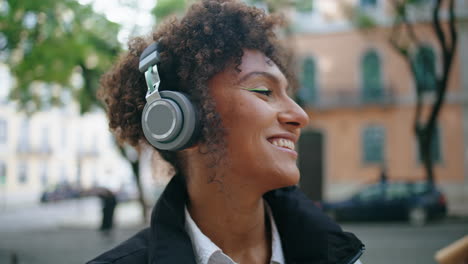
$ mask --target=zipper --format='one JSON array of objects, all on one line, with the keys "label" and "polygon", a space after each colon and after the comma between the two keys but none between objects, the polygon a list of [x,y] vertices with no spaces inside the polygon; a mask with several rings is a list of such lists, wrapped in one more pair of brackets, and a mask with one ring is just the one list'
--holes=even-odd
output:
[{"label": "zipper", "polygon": [[365,249],[364,245],[363,247],[362,245],[361,247],[357,253],[357,254],[353,256],[350,260],[345,263],[347,264],[353,264],[362,256]]}]

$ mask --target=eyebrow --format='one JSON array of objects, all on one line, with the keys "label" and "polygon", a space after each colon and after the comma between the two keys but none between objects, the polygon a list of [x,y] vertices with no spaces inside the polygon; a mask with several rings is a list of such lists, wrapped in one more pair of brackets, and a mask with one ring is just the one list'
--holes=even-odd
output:
[{"label": "eyebrow", "polygon": [[278,83],[279,83],[279,81],[277,77],[270,73],[261,71],[255,71],[247,74],[241,78],[237,81],[237,84],[239,84],[249,79],[254,78],[258,76],[261,77],[265,77],[271,81]]},{"label": "eyebrow", "polygon": [[[255,72],[251,72],[240,78],[236,83],[236,84],[240,84],[244,82],[249,79],[257,77],[264,77],[270,80],[271,81],[279,84],[280,82],[280,80],[274,75],[268,72],[260,71],[253,71]],[[288,86],[287,84],[286,91],[290,92],[291,88],[288,82],[287,81]]]}]

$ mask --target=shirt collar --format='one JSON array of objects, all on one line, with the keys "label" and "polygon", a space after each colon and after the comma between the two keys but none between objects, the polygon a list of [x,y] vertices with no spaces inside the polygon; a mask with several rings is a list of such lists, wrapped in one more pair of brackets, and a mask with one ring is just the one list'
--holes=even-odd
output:
[{"label": "shirt collar", "polygon": [[213,263],[213,260],[218,260],[214,263],[236,263],[221,251],[222,250],[207,237],[201,231],[190,215],[185,205],[185,228],[192,242],[193,247],[196,259],[198,264],[208,264]]},{"label": "shirt collar", "polygon": [[[185,228],[192,242],[196,259],[198,264],[217,264],[219,263],[232,264],[236,263],[231,258],[222,252],[222,250],[207,237],[203,234],[190,215],[185,205]],[[270,264],[284,264],[285,261],[281,244],[281,240],[270,208],[265,201],[266,211],[270,220],[272,239],[272,254]]]},{"label": "shirt collar", "polygon": [[271,214],[271,209],[267,203],[265,201],[266,212],[267,210],[268,217],[270,220],[271,231],[272,237],[272,249],[271,264],[284,264],[285,262],[282,246],[281,240],[276,224],[272,212]]}]

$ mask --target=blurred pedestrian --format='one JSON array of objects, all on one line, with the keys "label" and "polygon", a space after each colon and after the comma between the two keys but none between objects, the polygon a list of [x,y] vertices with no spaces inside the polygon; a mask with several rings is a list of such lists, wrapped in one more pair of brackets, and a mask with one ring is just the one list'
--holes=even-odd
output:
[{"label": "blurred pedestrian", "polygon": [[114,219],[114,212],[117,204],[117,200],[115,194],[110,190],[106,188],[99,188],[99,189],[97,193],[98,197],[101,199],[102,205],[102,219],[101,223],[100,230],[103,234],[108,236],[112,232]]},{"label": "blurred pedestrian", "polygon": [[319,209],[298,189],[299,173],[295,148],[301,129],[308,124],[308,116],[290,97],[295,85],[292,67],[274,31],[281,21],[278,17],[266,14],[263,10],[248,6],[240,0],[203,0],[192,5],[180,21],[174,18],[158,28],[150,38],[134,38],[129,43],[129,50],[101,80],[100,98],[105,102],[111,129],[121,141],[136,145],[149,143],[174,167],[175,173],[153,210],[150,226],[115,248],[94,259],[91,263],[156,263],[160,264],[187,263],[231,264],[236,263],[358,263],[364,248],[360,240],[350,233],[345,232]]},{"label": "blurred pedestrian", "polygon": [[385,164],[381,166],[380,173],[380,186],[384,197],[387,197],[387,185],[388,179],[387,172]]},{"label": "blurred pedestrian", "polygon": [[388,181],[387,170],[385,165],[382,165],[380,169],[380,181],[382,184],[386,184]]},{"label": "blurred pedestrian", "polygon": [[80,195],[84,197],[85,196],[94,196],[98,197],[101,201],[101,223],[99,229],[103,235],[107,236],[111,235],[114,223],[114,213],[118,202],[115,193],[109,189],[104,187],[93,187],[93,188],[82,191]]}]

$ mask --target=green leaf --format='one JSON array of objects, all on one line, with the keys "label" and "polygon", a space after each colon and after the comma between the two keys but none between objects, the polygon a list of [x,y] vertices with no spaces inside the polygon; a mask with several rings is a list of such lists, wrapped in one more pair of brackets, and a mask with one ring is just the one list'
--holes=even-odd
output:
[{"label": "green leaf", "polygon": [[[12,73],[16,78],[16,85],[11,92],[10,98],[18,101],[20,108],[28,112],[40,110],[51,105],[60,105],[61,96],[49,91],[41,93],[37,93],[38,84],[58,84],[63,88],[59,91],[64,93],[73,88],[71,77],[76,70],[81,68],[85,86],[73,93],[80,106],[82,113],[90,110],[94,107],[102,107],[96,98],[99,77],[109,68],[121,49],[117,37],[120,26],[108,20],[102,15],[94,12],[90,5],[82,5],[74,0],[43,0],[39,1],[21,0],[7,1],[9,7],[6,12],[0,13],[0,31],[6,38],[6,46],[2,49],[7,52],[6,60]],[[24,23],[24,14],[30,14],[35,23]],[[54,85],[45,85],[43,89],[53,89]]]},{"label": "green leaf", "polygon": [[186,8],[187,4],[187,0],[158,0],[156,7],[152,10],[152,14],[158,19],[162,19],[173,14],[177,14],[183,12]]}]

